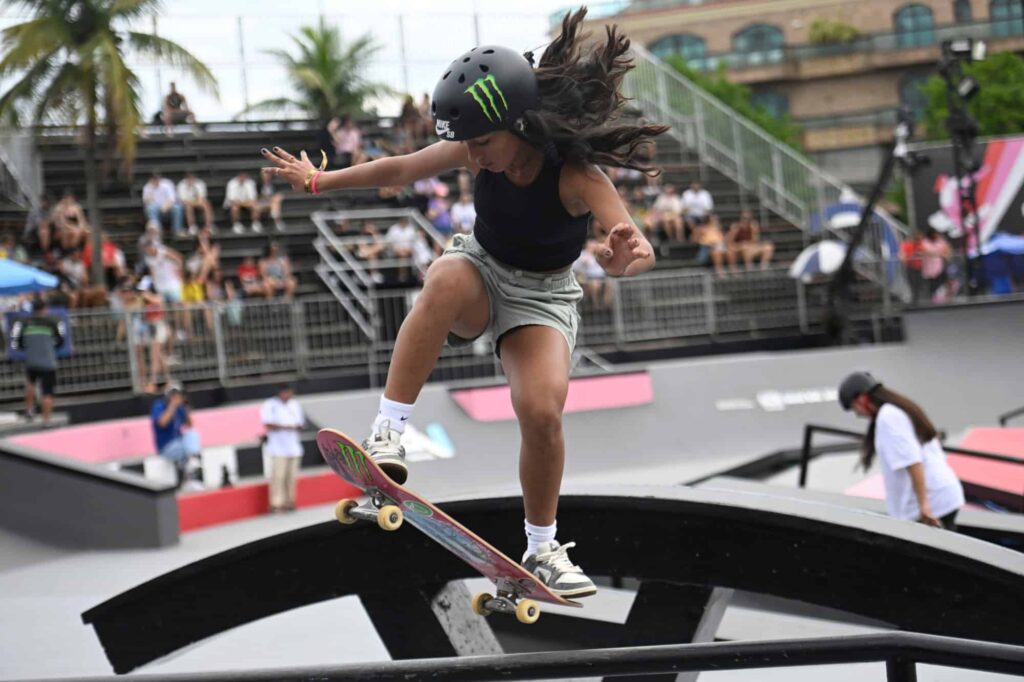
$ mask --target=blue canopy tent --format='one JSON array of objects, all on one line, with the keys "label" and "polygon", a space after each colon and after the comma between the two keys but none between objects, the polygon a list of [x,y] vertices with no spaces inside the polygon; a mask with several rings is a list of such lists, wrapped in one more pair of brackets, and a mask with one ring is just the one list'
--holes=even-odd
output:
[{"label": "blue canopy tent", "polygon": [[0,259],[0,296],[10,296],[41,291],[58,286],[58,280],[55,276],[33,267],[7,259]]}]

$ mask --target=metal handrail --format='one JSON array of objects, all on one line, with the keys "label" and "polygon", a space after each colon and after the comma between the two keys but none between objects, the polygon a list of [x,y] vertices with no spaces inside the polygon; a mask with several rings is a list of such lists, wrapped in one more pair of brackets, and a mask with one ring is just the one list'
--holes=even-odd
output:
[{"label": "metal handrail", "polygon": [[[887,682],[914,682],[917,663],[1008,674],[1024,674],[1024,647],[1020,646],[915,633],[891,632],[887,633],[819,638],[664,645],[441,658],[263,670],[210,672],[178,674],[159,673],[141,676],[147,682],[254,682],[316,680],[327,682],[359,679],[364,682],[481,682],[501,680],[536,680],[602,676],[607,677],[697,671],[736,670],[885,662]],[[113,682],[121,677],[108,676],[73,679],[64,682]]]},{"label": "metal handrail", "polygon": [[[806,484],[809,465],[812,458],[817,456],[837,452],[823,449],[816,450],[812,447],[813,435],[817,433],[848,437],[852,439],[862,440],[866,435],[860,432],[828,426],[812,424],[805,424],[800,464],[799,487],[804,488]],[[947,445],[943,443],[942,448],[947,452],[975,458],[1014,464],[1024,466],[1024,459],[1006,455],[963,448],[956,446]]]},{"label": "metal handrail", "polygon": [[999,416],[998,420],[1001,427],[1005,427],[1010,420],[1022,415],[1024,415],[1024,406],[1016,409]]}]

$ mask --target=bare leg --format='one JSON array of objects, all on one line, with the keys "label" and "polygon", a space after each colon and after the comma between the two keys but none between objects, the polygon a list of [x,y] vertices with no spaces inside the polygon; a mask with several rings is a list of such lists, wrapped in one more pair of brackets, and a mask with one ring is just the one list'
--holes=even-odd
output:
[{"label": "bare leg", "polygon": [[195,208],[193,202],[184,202],[184,208],[186,219],[186,225],[190,227],[196,224],[195,221]]},{"label": "bare leg", "polygon": [[35,386],[34,382],[26,380],[24,390],[26,409],[26,415],[31,414],[35,408]]},{"label": "bare leg", "polygon": [[54,399],[52,395],[43,394],[42,405],[41,411],[43,424],[49,424],[52,412]]},{"label": "bare leg", "polygon": [[548,526],[555,523],[565,454],[562,426],[562,412],[567,395],[571,362],[569,348],[562,334],[554,328],[543,326],[528,326],[519,328],[507,334],[502,341],[502,365],[510,384],[512,401],[520,425],[521,443],[519,472],[523,493],[526,520],[533,525]]},{"label": "bare leg", "polygon": [[408,404],[414,403],[434,366],[450,331],[461,337],[474,338],[484,331],[489,319],[489,301],[483,280],[475,266],[466,259],[452,254],[435,261],[429,268],[422,292],[400,328],[388,373],[384,394],[390,400]]}]

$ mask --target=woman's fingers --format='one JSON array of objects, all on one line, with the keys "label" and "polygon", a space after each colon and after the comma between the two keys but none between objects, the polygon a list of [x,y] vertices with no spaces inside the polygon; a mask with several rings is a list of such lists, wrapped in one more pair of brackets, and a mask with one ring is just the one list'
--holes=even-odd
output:
[{"label": "woman's fingers", "polygon": [[261,152],[265,159],[279,167],[284,167],[287,165],[287,161],[270,150],[263,148]]}]

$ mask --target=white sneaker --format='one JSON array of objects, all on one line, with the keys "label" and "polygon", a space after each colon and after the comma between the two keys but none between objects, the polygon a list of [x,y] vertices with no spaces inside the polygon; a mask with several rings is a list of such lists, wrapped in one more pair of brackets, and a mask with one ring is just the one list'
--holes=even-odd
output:
[{"label": "white sneaker", "polygon": [[263,229],[261,221],[253,221],[252,226],[252,231],[256,233],[261,233]]},{"label": "white sneaker", "polygon": [[362,444],[363,449],[370,455],[373,460],[392,480],[401,485],[408,479],[408,469],[405,462],[405,448],[400,444],[402,434],[392,429],[390,420],[383,420],[377,428]]},{"label": "white sneaker", "polygon": [[232,227],[232,231],[237,234],[242,234],[244,231],[244,227],[241,222],[235,222]]},{"label": "white sneaker", "polygon": [[276,230],[282,232],[286,230],[286,226],[283,220],[279,219],[275,219],[275,226]]},{"label": "white sneaker", "polygon": [[198,226],[194,224],[188,227],[188,233],[193,236],[197,235],[199,230]]},{"label": "white sneaker", "polygon": [[566,598],[580,598],[596,594],[596,586],[583,572],[581,568],[575,565],[568,559],[567,550],[575,546],[574,541],[561,546],[557,541],[540,543],[535,554],[524,554],[522,566],[556,594]]}]

